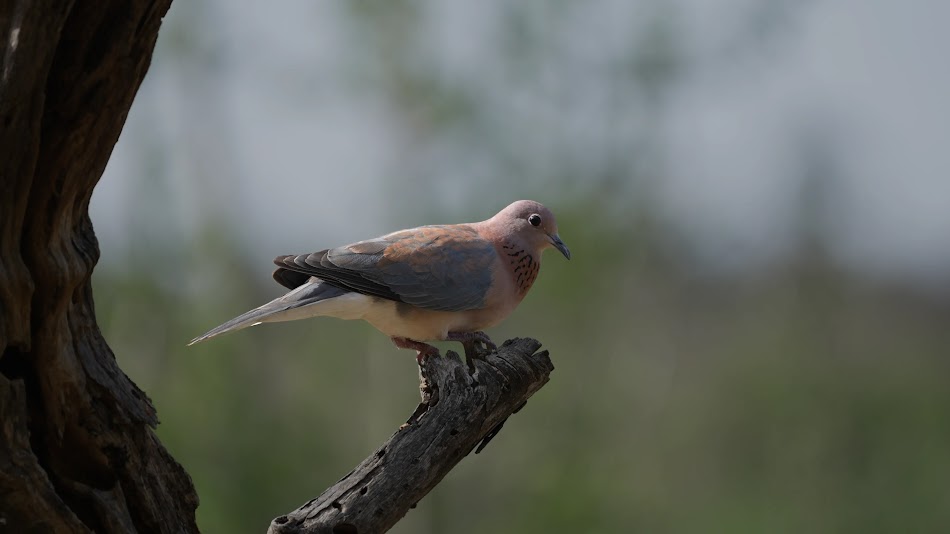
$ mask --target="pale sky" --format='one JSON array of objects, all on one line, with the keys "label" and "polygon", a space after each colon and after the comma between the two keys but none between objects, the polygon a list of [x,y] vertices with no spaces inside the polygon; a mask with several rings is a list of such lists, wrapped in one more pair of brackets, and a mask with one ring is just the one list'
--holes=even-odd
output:
[{"label": "pale sky", "polygon": [[[635,109],[616,114],[597,72],[609,72],[611,61],[639,40],[661,3],[608,0],[586,3],[567,18],[528,22],[536,31],[553,36],[535,72],[512,71],[501,58],[500,35],[508,2],[433,2],[418,37],[420,62],[442,79],[460,83],[490,104],[485,130],[518,150],[530,162],[524,174],[483,191],[479,184],[497,172],[471,147],[471,133],[449,131],[432,138],[406,134],[406,116],[382,90],[372,90],[373,77],[385,71],[385,54],[373,56],[337,3],[288,0],[278,10],[245,0],[210,0],[201,4],[174,3],[166,18],[153,65],[141,89],[111,161],[92,199],[92,216],[106,264],[122,261],[123,254],[146,238],[178,243],[209,219],[224,219],[235,240],[264,258],[347,243],[401,227],[486,217],[512,199],[527,197],[555,203],[556,157],[567,151],[577,160],[602,157],[597,148],[629,134],[633,140],[651,110]],[[833,257],[849,269],[911,281],[947,282],[950,265],[950,36],[950,3],[937,0],[879,3],[850,0],[806,2],[807,7],[766,9],[759,0],[680,0],[669,5],[679,52],[690,67],[664,95],[665,107],[650,125],[662,171],[650,190],[666,224],[687,238],[693,259],[727,270],[767,264],[789,250],[792,218],[802,176],[809,172],[802,153],[819,151],[838,178],[827,194],[831,213],[825,223]],[[571,194],[601,195],[585,176],[569,184]],[[561,98],[574,104],[561,108],[550,103]],[[535,87],[557,96],[539,99]],[[418,174],[418,180],[404,181],[393,177]],[[763,39],[755,33],[760,27],[771,28]],[[475,194],[485,207],[466,201]],[[143,197],[162,204],[141,206]]]}]

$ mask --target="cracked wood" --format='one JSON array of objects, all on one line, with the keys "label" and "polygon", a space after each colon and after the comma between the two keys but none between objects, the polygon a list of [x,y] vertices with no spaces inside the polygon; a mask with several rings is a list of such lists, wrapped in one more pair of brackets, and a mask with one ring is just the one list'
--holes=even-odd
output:
[{"label": "cracked wood", "polygon": [[473,450],[479,451],[496,435],[510,415],[521,409],[530,397],[548,381],[553,366],[546,350],[539,353],[540,343],[527,337],[506,341],[496,352],[466,363],[450,350],[445,357],[430,357],[423,363],[421,387],[422,401],[406,423],[386,442],[338,482],[294,511],[273,519],[268,534],[329,533],[380,533],[389,529],[442,480],[447,473]]}]

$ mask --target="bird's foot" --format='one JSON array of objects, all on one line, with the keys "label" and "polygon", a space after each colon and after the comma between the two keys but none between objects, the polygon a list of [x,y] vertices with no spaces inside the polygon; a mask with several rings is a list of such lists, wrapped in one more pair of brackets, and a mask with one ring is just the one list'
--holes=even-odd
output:
[{"label": "bird's foot", "polygon": [[458,341],[463,345],[467,359],[477,358],[481,357],[481,351],[477,345],[482,344],[488,352],[497,350],[497,346],[492,341],[486,333],[480,331],[474,332],[449,332],[446,338],[447,341]]},{"label": "bird's foot", "polygon": [[400,337],[391,337],[392,342],[399,348],[404,349],[411,349],[417,351],[417,364],[421,367],[425,359],[430,356],[438,356],[439,352],[437,348],[431,345],[406,338]]}]

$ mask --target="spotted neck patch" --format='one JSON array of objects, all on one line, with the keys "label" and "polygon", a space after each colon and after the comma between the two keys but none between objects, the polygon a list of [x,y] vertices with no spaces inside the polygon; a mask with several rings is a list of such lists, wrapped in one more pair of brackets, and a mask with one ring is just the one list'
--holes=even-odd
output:
[{"label": "spotted neck patch", "polygon": [[516,283],[518,294],[523,297],[531,287],[538,275],[540,264],[525,250],[519,246],[514,245],[509,242],[501,246],[510,271]]}]

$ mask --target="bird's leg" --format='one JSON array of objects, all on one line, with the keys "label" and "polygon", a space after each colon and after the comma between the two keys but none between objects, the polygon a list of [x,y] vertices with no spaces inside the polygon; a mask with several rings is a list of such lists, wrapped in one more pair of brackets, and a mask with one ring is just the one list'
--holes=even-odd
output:
[{"label": "bird's leg", "polygon": [[404,349],[411,349],[417,351],[417,363],[421,366],[425,358],[429,356],[438,356],[439,352],[437,348],[431,345],[402,337],[397,337],[391,337],[392,342],[399,348]]},{"label": "bird's leg", "polygon": [[496,345],[492,342],[488,335],[481,331],[474,332],[449,332],[444,340],[451,341],[456,341],[461,342],[465,350],[466,358],[478,357],[476,344],[483,343],[488,350],[493,351],[497,349]]}]

